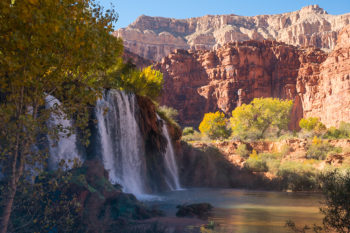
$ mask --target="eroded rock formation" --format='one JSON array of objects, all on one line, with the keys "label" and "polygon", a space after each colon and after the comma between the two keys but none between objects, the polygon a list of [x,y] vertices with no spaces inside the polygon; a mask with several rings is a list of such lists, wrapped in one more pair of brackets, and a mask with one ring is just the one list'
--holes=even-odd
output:
[{"label": "eroded rock formation", "polygon": [[205,113],[219,110],[229,114],[236,107],[244,103],[249,103],[253,98],[266,97],[274,97],[294,100],[290,129],[297,129],[299,120],[303,117],[313,116],[318,117],[328,126],[337,126],[341,120],[350,122],[350,25],[341,31],[335,50],[328,55],[321,50],[313,47],[300,48],[274,41],[252,41],[229,43],[218,49],[209,51],[176,50],[156,64],[155,68],[163,72],[165,81],[164,89],[160,103],[179,109],[179,121],[184,126],[188,125],[197,126]]},{"label": "eroded rock formation", "polygon": [[159,61],[165,56],[175,49],[207,49],[218,48],[229,42],[235,41],[258,40],[268,39],[275,40],[289,44],[299,46],[314,46],[325,49],[333,49],[336,43],[338,31],[350,23],[350,14],[338,15],[331,15],[317,5],[311,5],[294,12],[274,15],[260,15],[251,17],[234,15],[219,15],[215,16],[211,15],[195,18],[177,20],[169,18],[141,16],[133,23],[127,27],[114,32],[115,36],[123,38],[125,47],[132,52],[148,59]]},{"label": "eroded rock formation", "polygon": [[297,92],[301,98],[304,114],[305,117],[314,116],[319,117],[324,124],[328,126],[337,126],[342,121],[350,122],[350,24],[339,33],[338,41],[334,51],[331,52],[323,63],[319,63],[319,57],[309,58],[309,61],[303,64],[299,72],[297,84]]},{"label": "eroded rock formation", "polygon": [[[249,41],[228,44],[214,51],[190,51],[178,50],[166,57],[154,67],[164,73],[165,84],[161,100],[161,104],[167,105],[175,108],[179,110],[179,120],[182,125],[188,125],[197,126],[205,113],[220,110],[228,114],[236,107],[244,103],[248,103],[253,99],[259,97],[275,97],[287,99],[293,99],[297,96],[296,87],[296,83],[298,75],[298,70],[301,64],[299,58],[304,52],[292,46],[273,41]],[[317,57],[324,52],[318,50],[310,50],[309,52]]]}]

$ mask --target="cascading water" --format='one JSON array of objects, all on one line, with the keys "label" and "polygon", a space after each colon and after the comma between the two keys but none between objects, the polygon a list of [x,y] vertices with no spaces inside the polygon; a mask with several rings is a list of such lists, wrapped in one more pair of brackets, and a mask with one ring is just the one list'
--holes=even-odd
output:
[{"label": "cascading water", "polygon": [[169,187],[173,190],[181,189],[180,183],[179,180],[177,164],[176,163],[174,151],[168,130],[165,122],[157,115],[158,120],[161,120],[163,124],[162,129],[163,134],[166,138],[167,142],[167,146],[166,151],[164,155],[164,159],[166,171],[167,172],[166,176],[166,180]]},{"label": "cascading water", "polygon": [[[57,169],[60,162],[63,160],[65,161],[68,168],[72,168],[75,160],[81,161],[83,160],[78,151],[77,146],[77,139],[75,134],[70,134],[69,136],[64,132],[60,132],[57,139],[49,136],[48,135],[50,157],[49,155],[49,169]],[[50,128],[58,127],[62,127],[63,131],[66,129],[71,129],[73,125],[71,120],[67,119],[63,113],[59,112],[60,114],[52,113],[46,125]],[[46,98],[46,109],[55,108],[56,105],[60,105],[60,101],[53,96],[49,95]]]},{"label": "cascading water", "polygon": [[110,182],[122,184],[125,192],[132,193],[137,196],[144,194],[146,189],[145,185],[146,169],[144,146],[143,141],[138,124],[135,118],[135,112],[137,109],[137,105],[135,95],[126,93],[121,91],[111,90],[106,93],[103,99],[98,100],[96,108],[96,116],[98,123],[98,131],[100,139],[102,160],[105,168],[109,173]]}]

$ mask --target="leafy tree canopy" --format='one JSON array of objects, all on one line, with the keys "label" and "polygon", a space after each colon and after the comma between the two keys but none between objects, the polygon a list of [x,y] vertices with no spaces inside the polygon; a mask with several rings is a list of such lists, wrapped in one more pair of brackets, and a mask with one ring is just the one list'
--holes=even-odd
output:
[{"label": "leafy tree canopy", "polygon": [[111,68],[108,72],[110,81],[109,80],[109,85],[114,82],[114,86],[118,86],[122,90],[130,91],[141,96],[146,96],[154,100],[159,96],[163,86],[163,74],[159,71],[153,69],[151,65],[141,70],[136,69],[136,68],[133,64],[129,63],[124,64],[121,59],[117,61],[116,65]]},{"label": "leafy tree canopy", "polygon": [[[112,24],[117,18],[116,13],[112,10],[105,11],[92,0],[1,0],[0,5],[0,160],[7,184],[1,192],[4,207],[1,213],[0,233],[6,232],[14,198],[19,185],[24,175],[25,167],[44,164],[47,154],[43,151],[33,150],[34,146],[42,143],[44,139],[43,135],[52,135],[66,129],[58,126],[57,129],[48,129],[46,122],[53,110],[63,116],[75,120],[76,127],[80,129],[85,139],[90,135],[85,131],[89,118],[89,106],[93,105],[106,86],[114,87],[115,82],[108,83],[112,80],[107,71],[112,68],[121,59],[122,51],[122,41],[112,36]],[[45,109],[45,98],[48,94],[54,96],[63,104],[49,109]],[[83,141],[84,145],[88,143],[87,139]],[[146,71],[145,76],[150,73]]]},{"label": "leafy tree canopy", "polygon": [[318,117],[311,117],[307,118],[302,118],[299,122],[299,127],[307,131],[313,131],[317,133],[319,133],[325,130],[326,130],[326,128],[324,124],[322,123]]},{"label": "leafy tree canopy", "polygon": [[218,111],[214,113],[207,113],[205,114],[203,119],[199,126],[199,129],[201,133],[207,136],[212,139],[225,138],[229,137],[229,132],[226,127],[227,121],[224,113]]},{"label": "leafy tree canopy", "polygon": [[290,113],[293,103],[291,100],[282,100],[275,98],[256,98],[249,104],[244,104],[238,107],[232,111],[232,116],[230,119],[233,135],[238,136],[243,138],[254,137],[259,138],[263,138],[264,134],[269,128],[274,127],[278,129],[278,135],[283,130],[287,129],[290,118]]}]

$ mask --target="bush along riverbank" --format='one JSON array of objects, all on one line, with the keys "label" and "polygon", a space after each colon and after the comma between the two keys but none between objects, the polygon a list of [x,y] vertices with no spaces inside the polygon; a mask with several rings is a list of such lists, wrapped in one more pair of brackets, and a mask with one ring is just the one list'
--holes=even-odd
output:
[{"label": "bush along riverbank", "polygon": [[[310,139],[305,139],[295,138],[272,141],[258,141],[220,140],[182,142],[180,147],[182,151],[178,152],[179,165],[181,177],[184,184],[190,187],[227,187],[257,189],[292,191],[320,191],[320,184],[319,178],[322,173],[331,171],[336,168],[340,170],[346,170],[350,168],[350,139],[336,139],[330,140],[316,138]],[[203,177],[208,177],[208,179],[203,179]]]}]

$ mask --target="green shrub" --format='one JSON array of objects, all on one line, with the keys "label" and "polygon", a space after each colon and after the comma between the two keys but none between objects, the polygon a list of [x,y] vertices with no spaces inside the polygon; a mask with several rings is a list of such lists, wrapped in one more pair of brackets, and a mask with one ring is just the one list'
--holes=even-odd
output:
[{"label": "green shrub", "polygon": [[281,182],[281,188],[285,190],[300,191],[314,190],[318,188],[318,173],[313,166],[309,164],[305,164],[298,162],[289,161],[281,164],[277,173],[277,175]]},{"label": "green shrub", "polygon": [[283,140],[297,138],[298,136],[297,137],[297,133],[296,131],[290,132],[292,131],[285,131],[285,133],[284,131],[278,139],[278,141],[282,141]]},{"label": "green shrub", "polygon": [[265,161],[260,158],[256,159],[252,158],[248,158],[248,159],[244,165],[245,168],[251,171],[256,172],[266,172],[268,171],[268,167],[266,161]]},{"label": "green shrub", "polygon": [[333,152],[336,153],[341,153],[342,151],[343,150],[339,147],[335,147],[327,142],[317,141],[314,140],[312,144],[309,147],[306,153],[306,158],[308,159],[325,160],[328,154]]},{"label": "green shrub", "polygon": [[338,139],[343,137],[342,132],[338,129],[334,127],[330,127],[327,131],[323,136],[323,138],[332,139]]},{"label": "green shrub", "polygon": [[247,159],[245,164],[244,165],[245,168],[253,172],[266,172],[268,171],[268,167],[266,161],[260,157],[254,149],[251,155],[250,153],[250,155],[248,159]]},{"label": "green shrub", "polygon": [[171,107],[170,107],[163,105],[165,106],[160,106],[158,109],[158,115],[159,113],[163,116],[162,117],[169,119],[169,120],[177,122],[178,112],[177,110]]},{"label": "green shrub", "polygon": [[286,144],[282,146],[281,151],[280,153],[282,157],[286,156],[287,155],[291,152],[291,147],[288,145]]},{"label": "green shrub", "polygon": [[195,130],[194,129],[194,133],[192,134],[183,135],[182,138],[183,141],[201,141],[203,140],[202,135],[201,133]]},{"label": "green shrub", "polygon": [[314,145],[310,145],[306,153],[306,158],[309,159],[323,160],[326,159],[327,154],[331,151],[331,149],[328,145],[324,144],[318,144]]},{"label": "green shrub", "polygon": [[301,128],[307,131],[311,131],[320,132],[325,130],[326,129],[325,125],[321,122],[319,118],[315,117],[311,117],[307,118],[302,118],[299,123],[300,128]]},{"label": "green shrub", "polygon": [[349,138],[350,136],[350,123],[347,123],[342,121],[340,124],[338,129],[335,127],[330,127],[324,135],[323,137],[326,138],[330,139],[334,139]]},{"label": "green shrub", "polygon": [[236,153],[240,155],[243,158],[247,159],[249,156],[250,152],[247,148],[246,144],[242,144],[238,145],[238,146],[236,150]]},{"label": "green shrub", "polygon": [[178,111],[175,109],[171,107],[165,106],[161,106],[157,108],[157,114],[163,119],[169,123],[173,125],[179,129],[180,131],[181,129],[181,128],[177,122]]},{"label": "green shrub", "polygon": [[194,131],[193,127],[185,127],[182,132],[182,135],[185,136],[194,134],[195,131]]},{"label": "green shrub", "polygon": [[350,137],[350,123],[342,121],[341,123],[340,121],[339,129],[342,133],[348,137]]}]

